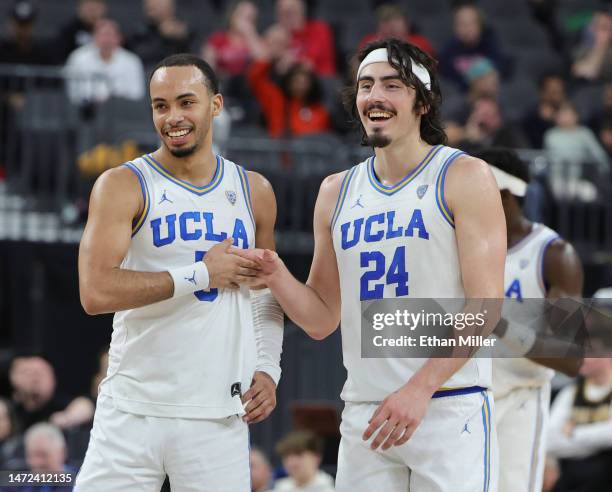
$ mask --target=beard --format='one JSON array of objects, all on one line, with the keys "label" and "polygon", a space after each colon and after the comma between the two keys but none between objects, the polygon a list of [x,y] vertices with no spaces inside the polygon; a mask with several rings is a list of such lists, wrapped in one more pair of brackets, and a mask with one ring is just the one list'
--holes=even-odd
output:
[{"label": "beard", "polygon": [[186,157],[191,155],[196,151],[197,147],[197,145],[193,145],[193,146],[185,148],[178,148],[174,149],[167,146],[167,147],[170,152],[174,157],[181,158]]},{"label": "beard", "polygon": [[387,146],[391,143],[391,139],[387,136],[377,131],[372,134],[365,136],[364,143],[366,146],[370,146],[376,148],[383,148]]}]

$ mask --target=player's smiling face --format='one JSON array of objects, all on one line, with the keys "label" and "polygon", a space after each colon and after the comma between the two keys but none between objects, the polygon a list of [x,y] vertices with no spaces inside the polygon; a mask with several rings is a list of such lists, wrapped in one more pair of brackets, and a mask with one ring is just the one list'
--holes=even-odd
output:
[{"label": "player's smiling face", "polygon": [[154,125],[165,147],[176,157],[184,157],[193,154],[204,142],[210,131],[212,118],[220,113],[222,106],[222,99],[220,95],[212,95],[200,70],[194,66],[179,66],[175,67],[163,67],[157,70],[151,79],[150,90]]},{"label": "player's smiling face", "polygon": [[385,62],[378,62],[365,66],[361,72],[357,85],[356,107],[370,143],[376,147],[383,147],[392,142],[397,138],[409,133],[417,126],[417,132],[420,119],[414,111],[415,91],[401,80],[397,71],[392,66]]}]

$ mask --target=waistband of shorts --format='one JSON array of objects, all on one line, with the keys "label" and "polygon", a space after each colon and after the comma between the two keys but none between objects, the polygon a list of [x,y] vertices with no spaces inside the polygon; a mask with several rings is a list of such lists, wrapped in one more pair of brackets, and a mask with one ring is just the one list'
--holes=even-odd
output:
[{"label": "waistband of shorts", "polygon": [[479,386],[468,386],[470,387],[452,388],[439,390],[435,392],[432,396],[432,398],[437,398],[453,396],[465,395],[474,393],[485,392],[487,391],[487,388]]}]

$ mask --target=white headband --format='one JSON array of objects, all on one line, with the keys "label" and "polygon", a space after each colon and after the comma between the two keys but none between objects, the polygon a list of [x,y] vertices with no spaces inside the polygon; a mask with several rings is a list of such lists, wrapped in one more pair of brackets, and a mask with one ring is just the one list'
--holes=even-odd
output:
[{"label": "white headband", "polygon": [[[361,63],[358,69],[357,76],[358,81],[362,71],[367,66],[373,63],[384,62],[389,62],[388,52],[386,48],[379,48],[370,52]],[[416,63],[411,57],[411,66],[412,72],[424,85],[429,90],[431,90],[431,79],[428,71],[422,64]]]},{"label": "white headband", "polygon": [[509,190],[514,195],[520,197],[524,197],[527,189],[527,183],[521,179],[512,175],[492,165],[489,166],[491,170],[500,190],[505,189]]}]

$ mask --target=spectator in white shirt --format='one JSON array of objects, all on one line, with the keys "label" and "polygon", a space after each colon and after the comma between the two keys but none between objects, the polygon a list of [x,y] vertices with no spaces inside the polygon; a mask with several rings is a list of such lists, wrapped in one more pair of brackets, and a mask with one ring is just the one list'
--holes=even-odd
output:
[{"label": "spectator in white shirt", "polygon": [[144,70],[141,60],[134,54],[121,47],[121,34],[119,26],[115,21],[108,19],[101,19],[95,25],[93,42],[79,48],[72,52],[66,63],[66,72],[69,79],[68,87],[70,99],[75,103],[79,104],[89,102],[102,102],[111,97],[118,97],[135,100],[142,99],[145,93]]},{"label": "spectator in white shirt", "polygon": [[579,490],[583,492],[597,492],[609,489],[612,478],[612,390],[612,358],[585,358],[580,372],[581,376],[576,382],[566,387],[559,393],[552,406],[548,431],[548,454],[560,460],[562,490]]}]

